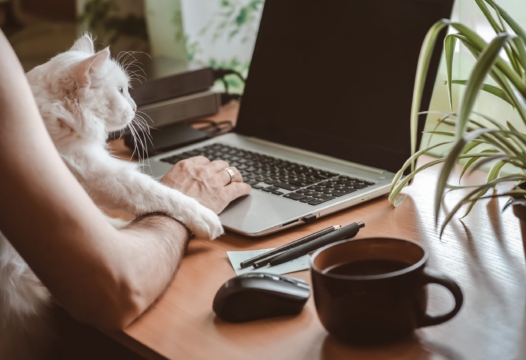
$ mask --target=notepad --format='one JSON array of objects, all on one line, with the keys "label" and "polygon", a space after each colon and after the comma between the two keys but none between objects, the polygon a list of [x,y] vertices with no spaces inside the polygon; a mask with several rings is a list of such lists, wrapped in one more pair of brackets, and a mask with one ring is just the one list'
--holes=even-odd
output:
[{"label": "notepad", "polygon": [[256,269],[251,266],[243,269],[240,267],[240,263],[244,261],[271,250],[273,249],[263,249],[259,250],[239,251],[226,251],[232,266],[237,275],[253,272],[261,272],[277,274],[283,274],[295,272],[308,269],[310,267],[309,263],[310,255],[305,255],[285,263],[271,267],[268,266]]}]

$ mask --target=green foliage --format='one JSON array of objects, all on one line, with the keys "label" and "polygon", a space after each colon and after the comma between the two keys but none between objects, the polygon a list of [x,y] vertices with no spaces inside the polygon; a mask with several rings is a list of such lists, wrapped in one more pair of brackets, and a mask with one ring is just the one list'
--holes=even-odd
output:
[{"label": "green foliage", "polygon": [[[508,122],[504,125],[488,116],[474,112],[473,108],[478,95],[481,90],[492,94],[511,104],[526,126],[526,44],[526,33],[514,19],[492,0],[475,0],[497,35],[488,45],[477,33],[462,24],[444,20],[437,22],[429,31],[422,46],[415,81],[411,119],[411,142],[412,156],[394,178],[389,199],[396,206],[400,204],[404,197],[399,195],[404,186],[419,172],[435,164],[443,163],[437,186],[435,197],[435,215],[437,222],[442,199],[447,189],[452,191],[465,188],[461,186],[453,186],[447,182],[455,165],[461,159],[467,159],[460,177],[485,165],[493,163],[485,183],[474,187],[446,216],[441,228],[441,234],[448,223],[463,205],[468,205],[464,216],[468,215],[477,201],[488,196],[484,196],[489,189],[495,189],[500,183],[512,181],[520,183],[526,182],[526,135],[518,130]],[[450,106],[453,107],[451,89],[453,84],[465,85],[466,89],[460,103],[458,113],[442,113],[446,116],[440,121],[455,126],[455,132],[433,131],[429,133],[450,137],[450,141],[439,145],[449,144],[453,145],[447,156],[415,169],[416,160],[437,146],[429,146],[417,152],[416,147],[418,118],[424,84],[431,57],[439,32],[449,25],[458,32],[446,36],[444,46],[447,71],[447,82]],[[459,41],[470,51],[477,61],[467,80],[452,80],[452,68],[455,45]],[[526,191],[518,186],[512,190],[494,194],[488,197],[512,196],[514,200],[507,204],[526,204]],[[509,176],[500,177],[501,168],[508,164],[514,165],[516,173]],[[494,79],[498,86],[483,84],[488,75]],[[478,145],[484,145],[488,148],[481,152],[472,152]],[[472,114],[481,117],[488,125],[470,118]],[[403,171],[411,165],[411,174],[403,178]],[[501,57],[502,50],[507,55],[508,61]],[[514,33],[508,33],[508,26]]]},{"label": "green foliage", "polygon": [[251,0],[247,3],[243,5],[241,1],[237,0],[221,0],[221,9],[207,26],[201,32],[202,35],[212,32],[212,39],[215,40],[225,36],[229,41],[239,36],[242,42],[246,42],[252,40],[255,36],[257,29],[256,21],[264,3],[264,0]]},{"label": "green foliage", "polygon": [[146,41],[148,40],[145,20],[134,15],[129,15],[123,18],[114,15],[119,9],[114,0],[91,0],[86,3],[78,20],[80,24],[85,24],[90,32],[99,38],[108,45],[112,45],[117,41],[119,37],[125,35],[139,38]]}]

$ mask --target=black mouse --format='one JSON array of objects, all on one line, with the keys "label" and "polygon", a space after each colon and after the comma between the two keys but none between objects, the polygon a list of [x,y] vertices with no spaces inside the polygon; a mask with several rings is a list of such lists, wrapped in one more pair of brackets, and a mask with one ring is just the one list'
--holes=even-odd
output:
[{"label": "black mouse", "polygon": [[302,280],[275,274],[263,273],[248,273],[232,278],[222,285],[216,294],[213,304],[213,310],[220,319],[230,322],[242,322],[277,316],[294,315],[301,312],[310,295],[310,286]]}]

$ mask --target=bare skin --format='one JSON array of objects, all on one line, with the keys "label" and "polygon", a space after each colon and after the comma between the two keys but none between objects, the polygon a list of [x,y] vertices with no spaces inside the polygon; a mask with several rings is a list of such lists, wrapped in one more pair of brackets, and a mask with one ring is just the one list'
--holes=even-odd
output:
[{"label": "bare skin", "polygon": [[[2,32],[0,32],[0,229],[65,310],[77,319],[103,329],[111,330],[124,328],[149,307],[163,292],[170,282],[181,261],[188,238],[188,232],[184,226],[169,217],[161,216],[147,217],[119,231],[110,225],[62,161],[46,130],[35,103],[21,66]],[[242,182],[241,176],[237,170],[233,182],[229,184],[230,177],[224,169],[229,164],[219,161],[211,162],[200,156],[179,163],[160,181],[193,197],[218,214],[234,199],[249,193],[250,187]]]}]

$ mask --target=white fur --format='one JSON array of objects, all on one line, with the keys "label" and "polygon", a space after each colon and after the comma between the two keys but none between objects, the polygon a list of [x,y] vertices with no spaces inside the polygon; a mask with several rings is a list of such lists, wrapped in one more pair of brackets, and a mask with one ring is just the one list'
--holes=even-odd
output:
[{"label": "white fur", "polygon": [[[136,164],[114,158],[107,150],[106,141],[109,132],[122,130],[134,120],[136,106],[128,92],[129,77],[121,65],[111,59],[108,47],[95,54],[91,37],[85,35],[78,39],[70,50],[55,57],[27,73],[27,77],[48,131],[64,161],[97,205],[109,209],[119,209],[136,215],[148,212],[161,211],[169,214],[179,220],[198,236],[215,238],[224,232],[217,215],[194,199],[163,185],[141,172]],[[49,293],[3,236],[0,233],[0,359],[19,358],[30,358],[34,353],[29,343],[39,345],[46,342],[45,336],[34,334],[46,326],[46,309],[51,306],[51,297]]]}]

